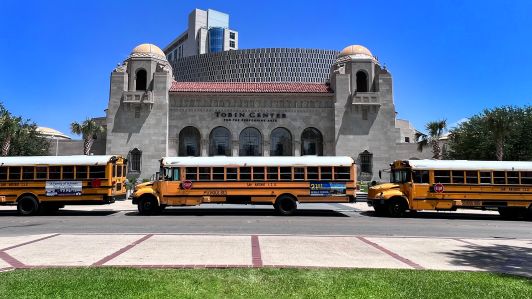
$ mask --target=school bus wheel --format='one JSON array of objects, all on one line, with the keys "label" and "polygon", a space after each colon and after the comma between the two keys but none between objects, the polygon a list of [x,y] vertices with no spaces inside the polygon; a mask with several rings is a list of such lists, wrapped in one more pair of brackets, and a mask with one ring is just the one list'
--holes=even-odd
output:
[{"label": "school bus wheel", "polygon": [[160,212],[160,208],[159,204],[157,200],[154,196],[148,195],[144,195],[139,198],[138,204],[138,208],[139,214],[144,215],[151,215],[156,214]]},{"label": "school bus wheel", "polygon": [[297,209],[297,203],[295,198],[291,195],[287,194],[283,194],[278,197],[274,205],[275,210],[281,215],[286,216],[293,215]]},{"label": "school bus wheel", "polygon": [[395,197],[391,199],[390,199],[388,203],[387,204],[388,215],[392,217],[402,217],[405,215],[406,211],[408,208],[408,206],[404,198],[399,197]]},{"label": "school bus wheel", "polygon": [[38,201],[34,196],[30,195],[24,195],[18,200],[17,205],[17,210],[19,215],[24,216],[29,216],[38,214],[40,209],[40,206]]}]

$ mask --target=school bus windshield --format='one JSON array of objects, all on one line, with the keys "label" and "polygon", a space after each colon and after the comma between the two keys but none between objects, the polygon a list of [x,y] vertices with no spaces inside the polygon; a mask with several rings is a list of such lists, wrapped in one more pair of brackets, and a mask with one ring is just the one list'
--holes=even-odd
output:
[{"label": "school bus windshield", "polygon": [[392,171],[390,177],[390,182],[395,183],[405,183],[410,181],[410,170],[408,169],[392,169]]}]

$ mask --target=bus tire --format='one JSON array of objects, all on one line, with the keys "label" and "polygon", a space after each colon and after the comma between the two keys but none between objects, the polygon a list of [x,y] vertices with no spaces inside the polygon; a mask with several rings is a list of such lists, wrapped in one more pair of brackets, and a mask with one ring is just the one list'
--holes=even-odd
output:
[{"label": "bus tire", "polygon": [[284,216],[288,216],[292,215],[296,212],[297,208],[297,203],[293,196],[287,195],[282,195],[277,198],[277,199],[274,205],[276,212],[280,215]]},{"label": "bus tire", "polygon": [[408,208],[408,206],[403,198],[395,198],[393,199],[392,199],[388,202],[387,207],[388,216],[397,218],[402,217],[404,217]]},{"label": "bus tire", "polygon": [[29,195],[25,195],[18,200],[17,205],[17,211],[19,215],[24,216],[30,216],[37,215],[39,212],[41,207],[37,199],[33,196]]},{"label": "bus tire", "polygon": [[140,215],[152,215],[156,214],[160,212],[160,207],[158,202],[156,198],[152,196],[144,196],[139,199],[138,206],[138,210]]}]

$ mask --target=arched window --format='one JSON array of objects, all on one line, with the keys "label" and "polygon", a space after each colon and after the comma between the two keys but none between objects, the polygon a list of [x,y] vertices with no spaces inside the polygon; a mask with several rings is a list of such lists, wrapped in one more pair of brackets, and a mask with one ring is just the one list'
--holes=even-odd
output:
[{"label": "arched window", "polygon": [[219,155],[232,156],[231,149],[231,133],[227,128],[223,127],[215,127],[211,132],[209,138],[209,156]]},{"label": "arched window", "polygon": [[146,70],[142,69],[140,70],[138,70],[136,74],[136,90],[139,91],[145,91],[147,88],[147,74]]},{"label": "arched window", "polygon": [[303,132],[301,136],[301,155],[316,155],[320,156],[323,155],[323,140],[321,132],[315,128],[306,128]]},{"label": "arched window", "polygon": [[201,139],[199,130],[196,127],[189,126],[182,129],[179,134],[179,156],[200,156],[200,139]]},{"label": "arched window", "polygon": [[272,131],[271,135],[270,150],[270,156],[292,156],[292,138],[291,134],[287,129],[283,128],[277,128]]},{"label": "arched window", "polygon": [[128,157],[129,172],[140,172],[141,170],[142,153],[139,149],[135,148],[129,152]]},{"label": "arched window", "polygon": [[356,91],[359,92],[368,92],[368,79],[366,73],[363,71],[358,71],[356,74]]},{"label": "arched window", "polygon": [[250,127],[243,129],[240,134],[239,139],[240,146],[239,147],[239,156],[262,156],[262,136],[258,129]]}]

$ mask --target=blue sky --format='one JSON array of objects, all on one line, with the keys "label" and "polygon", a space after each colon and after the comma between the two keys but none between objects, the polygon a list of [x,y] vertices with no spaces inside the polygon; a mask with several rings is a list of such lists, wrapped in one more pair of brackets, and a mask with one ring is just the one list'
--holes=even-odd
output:
[{"label": "blue sky", "polygon": [[123,1],[44,1],[2,0],[0,4],[0,99],[13,113],[33,120],[39,125],[55,128],[70,135],[69,123],[103,115],[108,101],[110,71],[138,44],[148,42],[163,47],[186,28],[188,13],[195,8],[210,8],[230,14],[230,26],[239,32],[239,48],[284,47],[315,48],[340,50],[351,43],[367,46],[391,72],[394,80],[394,96],[399,118],[408,119],[420,130],[427,121],[445,118],[451,124],[491,107],[506,105],[521,106],[532,103],[532,1],[343,1],[246,1],[228,0],[206,1],[139,1],[135,0]]}]

